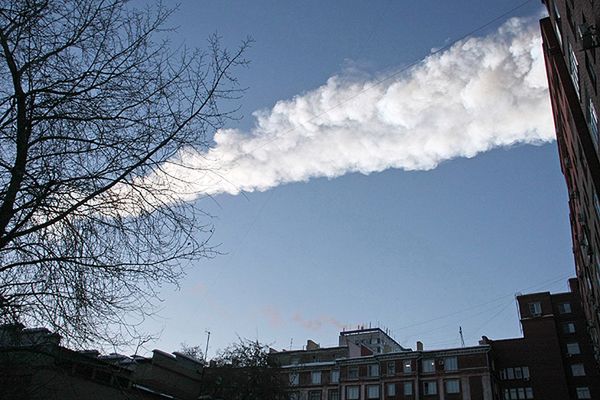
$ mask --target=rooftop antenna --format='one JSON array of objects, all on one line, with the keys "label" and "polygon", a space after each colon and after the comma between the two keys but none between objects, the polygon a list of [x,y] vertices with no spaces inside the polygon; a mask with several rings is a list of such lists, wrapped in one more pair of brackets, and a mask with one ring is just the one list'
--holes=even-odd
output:
[{"label": "rooftop antenna", "polygon": [[204,360],[206,364],[207,358],[207,357],[209,345],[210,336],[211,332],[208,330],[204,331],[207,333],[207,338],[206,347],[204,355]]},{"label": "rooftop antenna", "polygon": [[465,347],[464,337],[463,336],[462,328],[463,327],[459,326],[459,332],[461,343],[461,347]]},{"label": "rooftop antenna", "polygon": [[290,352],[292,350],[293,342],[293,338],[291,338],[290,341]]}]

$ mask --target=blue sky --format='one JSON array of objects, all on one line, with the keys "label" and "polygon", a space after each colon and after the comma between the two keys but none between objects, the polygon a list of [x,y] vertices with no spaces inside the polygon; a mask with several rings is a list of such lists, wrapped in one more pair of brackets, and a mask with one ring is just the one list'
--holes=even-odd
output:
[{"label": "blue sky", "polygon": [[[519,144],[498,147],[469,158],[441,159],[435,169],[410,171],[382,166],[383,171],[365,174],[352,171],[314,177],[290,183],[273,182],[268,190],[236,194],[218,193],[194,203],[214,216],[215,238],[223,255],[193,264],[179,291],[165,287],[158,317],[145,321],[144,329],[161,333],[160,339],[145,347],[174,351],[183,343],[205,346],[206,330],[212,331],[209,355],[241,337],[261,340],[277,348],[300,348],[310,338],[324,345],[335,345],[340,328],[369,323],[390,329],[401,344],[412,348],[421,339],[429,349],[459,345],[458,326],[462,326],[466,343],[474,345],[483,334],[495,339],[520,335],[514,293],[566,289],[566,277],[574,274],[570,240],[566,192],[554,142],[539,145]],[[247,55],[252,64],[238,73],[241,85],[248,88],[241,102],[240,119],[227,125],[243,138],[256,132],[255,110],[270,110],[278,101],[317,94],[333,75],[355,82],[371,82],[394,73],[522,3],[514,0],[433,2],[377,1],[290,2],[286,1],[187,1],[183,1],[170,22],[179,27],[172,41],[202,48],[209,33],[218,32],[227,46],[235,46],[248,35],[255,40]],[[539,1],[531,1],[510,16],[530,17],[531,27],[543,11]],[[522,109],[515,120],[537,119],[538,109]],[[478,32],[476,36],[494,35],[502,20]],[[312,144],[315,153],[330,151],[326,142],[321,150],[318,141]],[[279,133],[290,136],[299,131],[297,127]],[[370,93],[358,93],[358,102]],[[436,113],[425,107],[434,119]]]}]

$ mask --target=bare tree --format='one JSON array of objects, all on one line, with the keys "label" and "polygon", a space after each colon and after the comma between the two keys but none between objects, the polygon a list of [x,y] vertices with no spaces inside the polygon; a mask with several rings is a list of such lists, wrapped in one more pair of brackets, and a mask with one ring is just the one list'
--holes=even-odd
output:
[{"label": "bare tree", "polygon": [[204,362],[204,355],[202,350],[200,346],[196,345],[197,346],[190,346],[185,343],[181,343],[181,347],[180,348],[179,353],[183,354],[187,356],[195,359],[199,361]]},{"label": "bare tree", "polygon": [[233,344],[218,353],[216,357],[210,361],[210,367],[203,369],[202,394],[218,399],[239,400],[285,400],[289,398],[287,377],[269,354],[269,346],[256,341],[240,339],[238,343]]},{"label": "bare tree", "polygon": [[91,341],[117,341],[129,336],[133,314],[142,317],[151,310],[159,287],[165,283],[176,284],[183,274],[182,261],[214,255],[207,241],[213,233],[209,218],[183,201],[171,185],[144,178],[161,173],[161,165],[186,149],[203,150],[207,145],[207,134],[216,129],[232,114],[218,109],[217,101],[239,98],[240,91],[231,70],[247,62],[242,58],[247,41],[233,54],[220,48],[218,38],[210,38],[207,52],[173,47],[156,36],[166,36],[164,25],[171,12],[160,5],[141,10],[126,4],[126,0],[0,0],[0,318],[5,322],[21,322],[31,325],[44,325],[66,337],[73,344]]}]

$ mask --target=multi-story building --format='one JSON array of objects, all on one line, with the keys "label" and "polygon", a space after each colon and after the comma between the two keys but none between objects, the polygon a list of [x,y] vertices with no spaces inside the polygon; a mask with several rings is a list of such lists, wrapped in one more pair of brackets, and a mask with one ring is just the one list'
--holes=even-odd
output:
[{"label": "multi-story building", "polygon": [[543,46],[561,166],[569,194],[569,206],[573,249],[577,278],[580,283],[583,305],[594,347],[596,359],[600,359],[600,179],[598,109],[600,102],[598,83],[600,59],[600,2],[591,0],[544,0],[550,16],[540,21],[543,41]]},{"label": "multi-story building", "polygon": [[577,279],[570,279],[571,292],[552,294],[545,292],[517,296],[523,334],[523,338],[491,340],[484,336],[477,346],[445,349],[425,350],[419,341],[415,350],[404,348],[379,328],[340,332],[339,346],[324,348],[309,340],[304,350],[275,352],[271,354],[281,366],[284,379],[288,380],[294,398],[304,400],[373,400],[377,399],[402,400],[408,399],[443,400],[507,400],[538,399],[551,400],[600,399],[600,373],[594,360],[592,343],[587,330]]},{"label": "multi-story building", "polygon": [[523,338],[500,340],[490,340],[485,337],[480,342],[491,345],[494,370],[494,388],[502,400],[533,399],[600,399],[600,374],[593,355],[593,347],[586,326],[586,322],[581,303],[577,279],[571,279],[569,283],[571,288],[570,292],[551,294],[547,292],[517,296]]},{"label": "multi-story building", "polygon": [[177,352],[170,354],[154,349],[152,357],[132,356],[130,357],[118,354],[102,355],[97,351],[74,351],[60,345],[61,337],[43,328],[26,329],[20,324],[15,325],[0,325],[0,399],[6,400],[41,399],[113,399],[118,400],[137,399],[141,400],[154,399],[197,400],[201,393],[201,383],[203,363],[193,358]]},{"label": "multi-story building", "polygon": [[486,344],[470,347],[436,350],[424,350],[422,344],[418,341],[416,350],[404,348],[379,328],[341,332],[339,337],[340,347],[322,348],[312,341],[308,342],[305,350],[276,352],[272,354],[281,365],[283,373],[290,382],[290,390],[294,398],[306,400],[412,399],[479,399],[492,400],[492,378],[490,366],[490,345]]}]

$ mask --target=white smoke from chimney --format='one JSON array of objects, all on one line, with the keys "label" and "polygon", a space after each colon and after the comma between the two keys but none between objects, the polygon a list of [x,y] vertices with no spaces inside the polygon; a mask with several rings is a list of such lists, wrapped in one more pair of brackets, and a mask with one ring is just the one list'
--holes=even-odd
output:
[{"label": "white smoke from chimney", "polygon": [[541,144],[555,139],[550,110],[539,29],[531,20],[513,18],[487,37],[472,38],[458,42],[446,50],[429,56],[416,66],[389,79],[359,81],[337,76],[330,78],[325,85],[289,100],[278,101],[272,109],[254,112],[256,123],[249,133],[234,129],[220,129],[214,136],[214,146],[204,153],[183,151],[175,162],[164,165],[165,175],[145,178],[160,185],[168,185],[188,201],[202,195],[262,191],[285,183],[306,181],[314,177],[334,178],[351,172],[367,174],[393,168],[408,170],[430,170],[447,160],[459,157],[471,157],[494,148],[523,144]]}]

